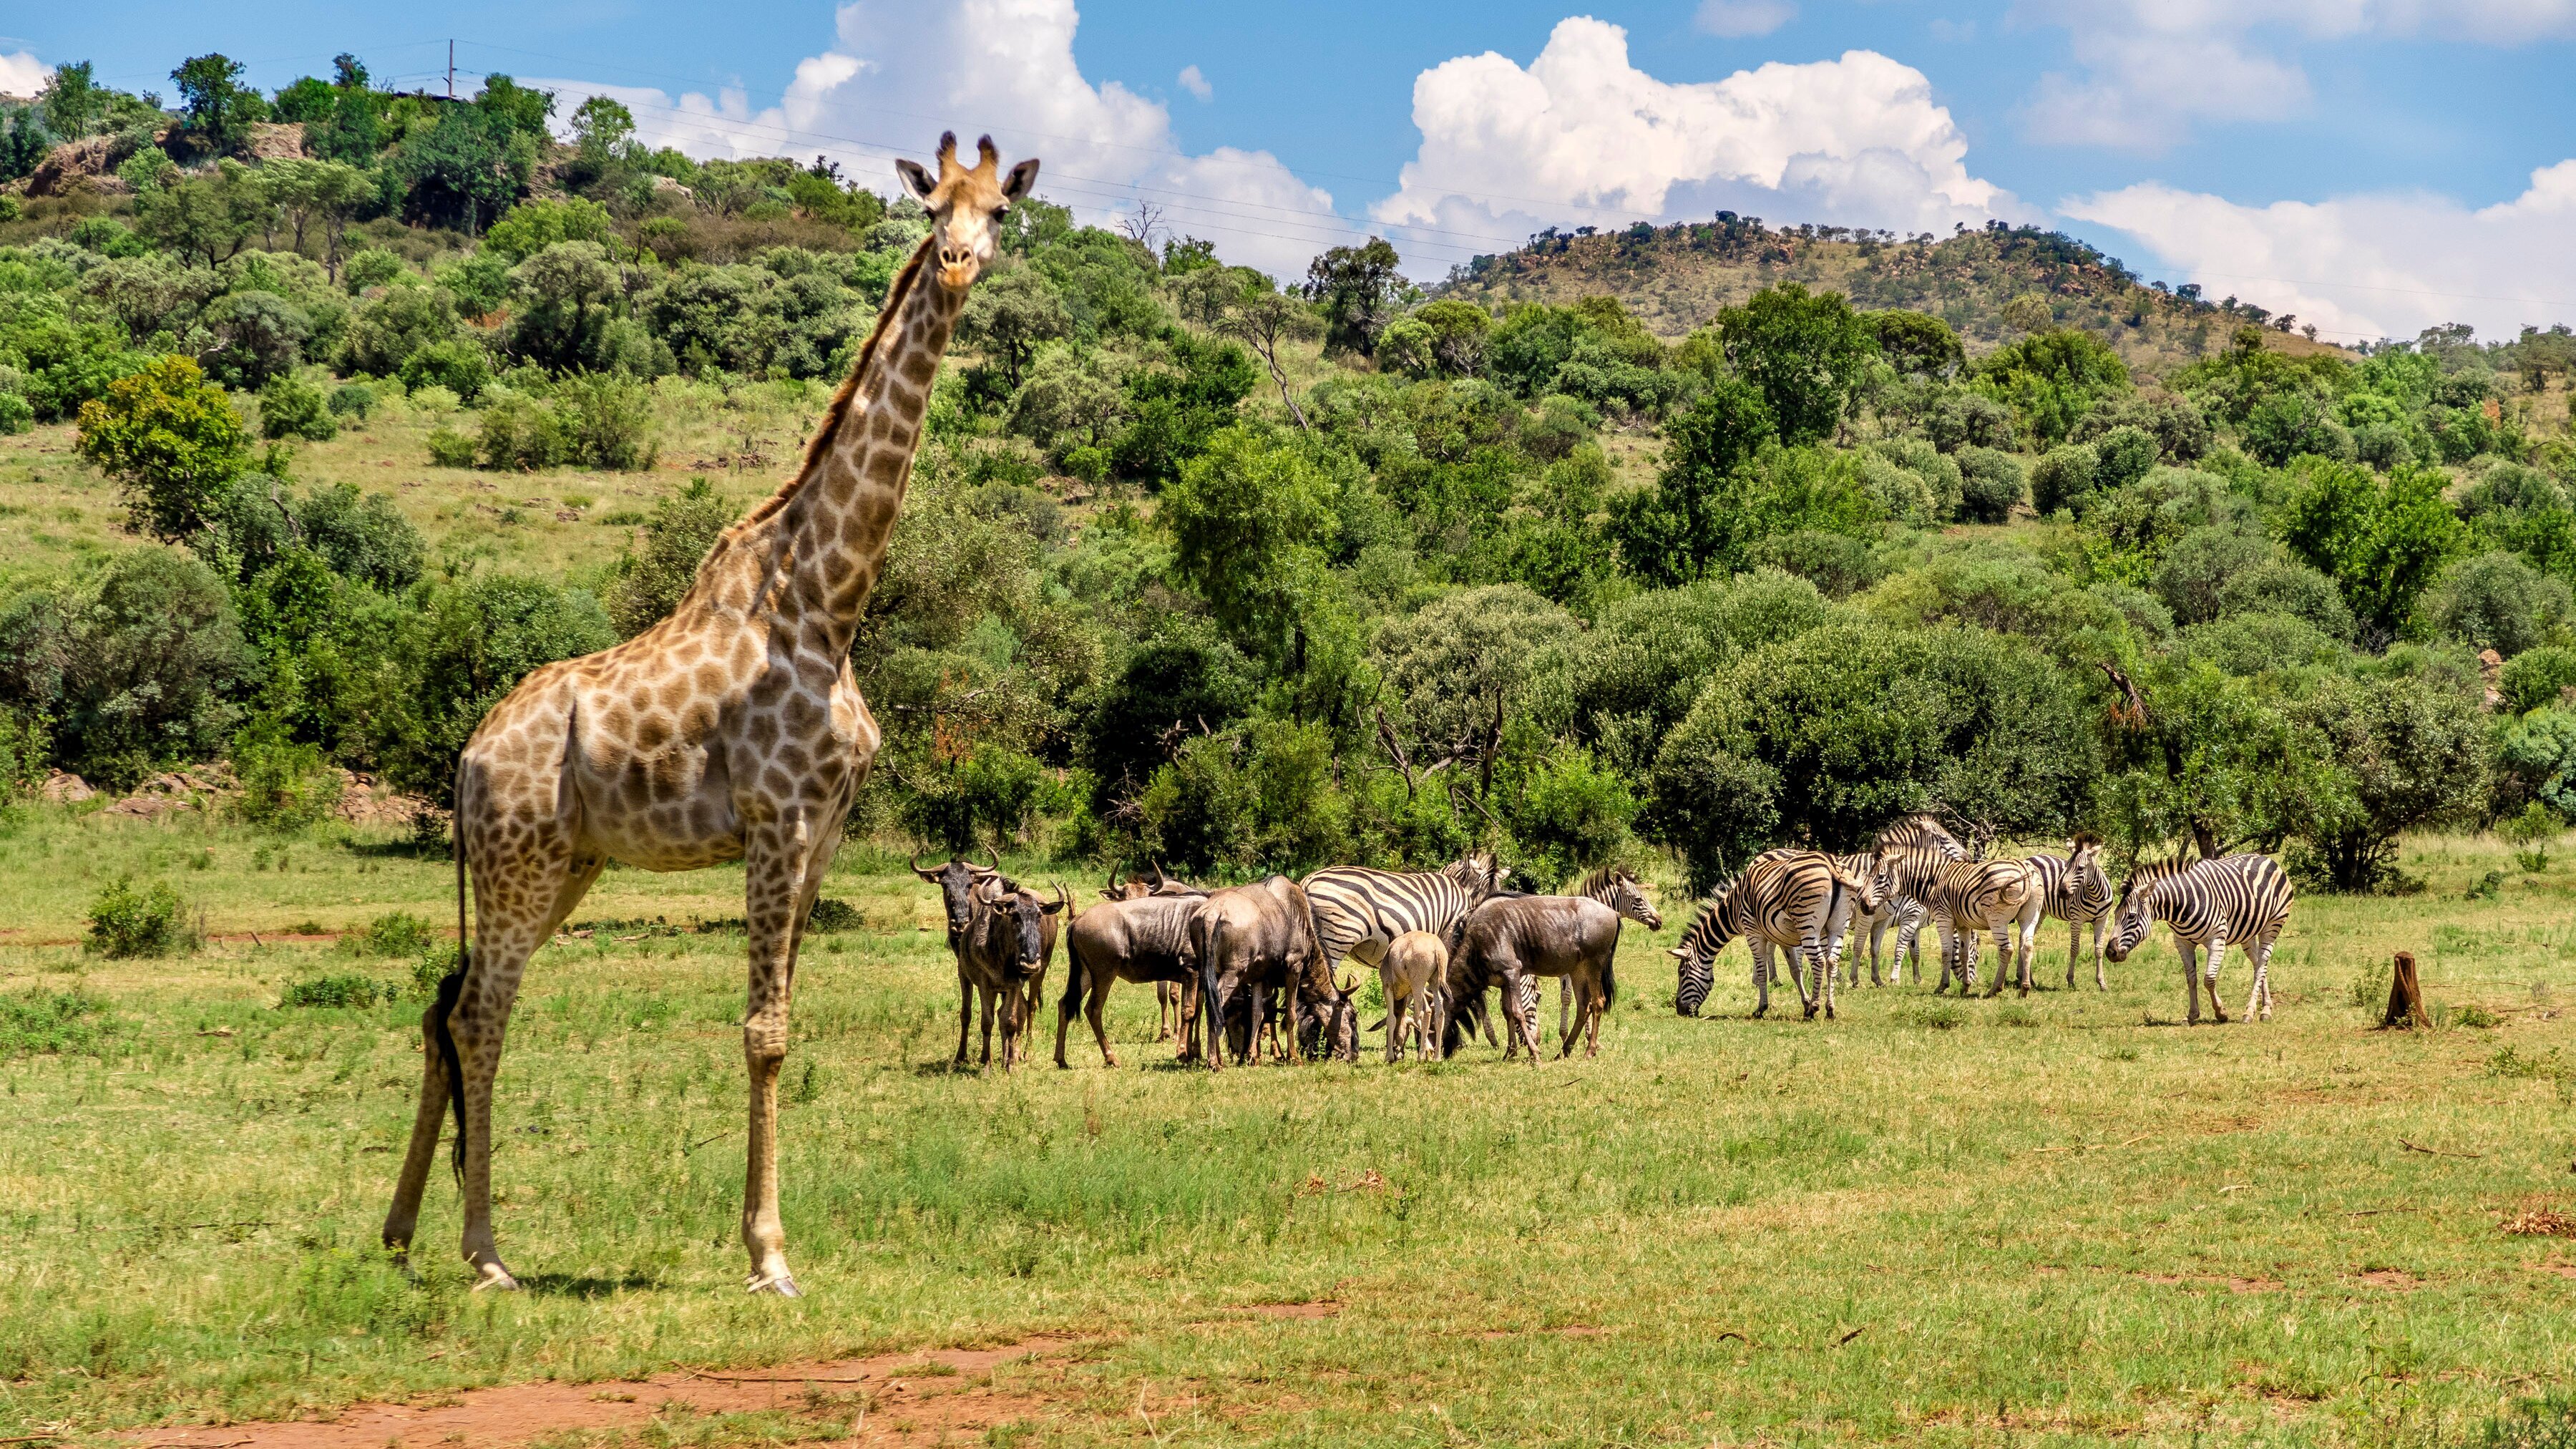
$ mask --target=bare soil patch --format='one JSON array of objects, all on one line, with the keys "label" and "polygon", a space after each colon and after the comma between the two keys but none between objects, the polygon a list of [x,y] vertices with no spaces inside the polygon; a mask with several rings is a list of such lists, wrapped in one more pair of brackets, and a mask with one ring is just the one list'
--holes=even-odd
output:
[{"label": "bare soil patch", "polygon": [[2405,1291],[2420,1286],[2421,1279],[2401,1270],[2380,1269],[2368,1271],[2355,1275],[2356,1281],[2369,1286]]},{"label": "bare soil patch", "polygon": [[1061,1400],[994,1387],[991,1371],[1002,1364],[1057,1354],[1079,1340],[1067,1335],[1039,1335],[999,1348],[918,1352],[723,1372],[678,1369],[641,1380],[581,1383],[536,1382],[424,1396],[414,1404],[373,1403],[349,1406],[327,1420],[152,1429],[123,1436],[162,1449],[500,1449],[567,1432],[642,1432],[656,1423],[713,1415],[781,1411],[838,1424],[841,1437],[861,1446],[929,1443],[1059,1411]]}]

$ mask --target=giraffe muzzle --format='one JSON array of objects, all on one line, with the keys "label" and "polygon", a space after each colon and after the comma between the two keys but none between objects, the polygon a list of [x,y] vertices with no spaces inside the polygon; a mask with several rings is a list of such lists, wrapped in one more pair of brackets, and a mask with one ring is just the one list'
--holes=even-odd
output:
[{"label": "giraffe muzzle", "polygon": [[980,266],[972,251],[964,246],[942,245],[937,254],[939,280],[943,286],[953,290],[963,290],[972,284],[980,272]]}]

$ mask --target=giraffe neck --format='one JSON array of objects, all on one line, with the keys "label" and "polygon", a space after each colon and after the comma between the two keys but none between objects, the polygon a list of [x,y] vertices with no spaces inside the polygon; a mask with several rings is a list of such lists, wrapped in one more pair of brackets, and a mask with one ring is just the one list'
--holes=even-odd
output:
[{"label": "giraffe neck", "polygon": [[798,480],[791,485],[779,514],[789,575],[780,601],[820,628],[822,645],[836,657],[847,651],[882,565],[906,490],[933,384],[963,305],[964,295],[936,284],[924,255],[932,243],[926,240],[888,298],[889,316],[873,347],[863,353],[848,402],[826,437],[817,441]]}]

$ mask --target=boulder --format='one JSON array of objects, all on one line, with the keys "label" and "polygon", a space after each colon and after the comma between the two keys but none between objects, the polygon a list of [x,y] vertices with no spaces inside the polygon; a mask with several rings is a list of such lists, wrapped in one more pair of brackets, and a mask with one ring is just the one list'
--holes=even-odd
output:
[{"label": "boulder", "polygon": [[43,783],[38,792],[39,799],[49,803],[78,803],[95,797],[97,793],[78,775],[55,770]]}]

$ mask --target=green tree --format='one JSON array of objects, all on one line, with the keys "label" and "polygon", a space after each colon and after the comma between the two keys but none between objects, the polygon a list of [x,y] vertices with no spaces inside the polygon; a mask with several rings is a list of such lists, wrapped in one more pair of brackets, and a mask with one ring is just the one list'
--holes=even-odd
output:
[{"label": "green tree", "polygon": [[258,178],[270,205],[278,210],[291,230],[292,246],[299,255],[305,251],[309,232],[319,230],[327,276],[337,280],[342,240],[350,220],[375,197],[375,182],[367,172],[337,161],[290,157],[271,160],[259,167]]},{"label": "green tree", "polygon": [[97,128],[109,114],[111,93],[95,83],[92,62],[86,60],[58,65],[37,96],[47,129],[55,136],[66,140],[79,139]]},{"label": "green tree", "polygon": [[1794,445],[1831,436],[1848,411],[1876,348],[1868,322],[1838,293],[1810,293],[1802,283],[1783,282],[1757,292],[1743,304],[1722,309],[1715,322],[1727,359],[1741,376],[1761,391],[1783,442]]},{"label": "green tree", "polygon": [[250,463],[248,432],[223,389],[206,382],[196,361],[166,355],[136,374],[110,384],[105,395],[81,405],[78,451],[122,485],[134,528],[168,540],[185,540],[205,528],[217,500]]},{"label": "green tree", "polygon": [[2108,770],[2092,815],[2115,845],[2130,855],[2149,853],[2176,839],[2190,841],[2204,859],[2253,845],[2274,849],[2293,827],[2301,783],[2314,769],[2278,698],[2258,682],[2232,676],[2206,660],[2169,655],[2143,661],[2135,701],[2115,696],[2106,734]]},{"label": "green tree", "polygon": [[1746,520],[1741,516],[1739,476],[1755,455],[1777,438],[1775,418],[1761,391],[1747,380],[1722,376],[1684,413],[1667,424],[1664,465],[1653,490],[1623,495],[1613,506],[1613,528],[1626,568],[1638,577],[1667,585],[1733,569],[1740,553]]},{"label": "green tree", "polygon": [[2424,679],[2400,676],[2367,680],[2329,675],[2291,712],[2312,753],[2326,765],[2297,803],[2297,834],[2313,853],[2314,872],[2335,891],[2368,892],[2397,883],[2397,838],[2405,830],[2466,818],[2485,797],[2488,768],[2487,729],[2473,701]]},{"label": "green tree", "polygon": [[1301,448],[1248,424],[1216,433],[1205,452],[1185,465],[1178,480],[1164,491],[1158,519],[1174,541],[1173,576],[1207,601],[1216,620],[1252,655],[1275,661],[1293,658],[1325,582],[1327,553],[1335,535],[1338,486]]},{"label": "green tree", "polygon": [[695,579],[696,572],[712,544],[733,521],[738,510],[721,497],[707,477],[694,477],[683,489],[660,500],[642,529],[641,548],[622,555],[604,601],[609,615],[622,636],[632,638],[670,615]]},{"label": "green tree", "polygon": [[2466,543],[2466,530],[2443,497],[2448,477],[2437,469],[2401,465],[2382,478],[2359,466],[2309,457],[2294,466],[2292,487],[2275,524],[2292,553],[2333,580],[2360,623],[2364,644],[2383,649],[2413,617],[2418,602]]},{"label": "green tree", "polygon": [[1374,236],[1361,246],[1332,248],[1312,260],[1303,293],[1324,315],[1326,348],[1371,355],[1379,336],[1394,318],[1408,288],[1399,271],[1400,258],[1394,246]]},{"label": "green tree", "polygon": [[317,77],[305,76],[276,92],[271,107],[276,120],[289,123],[308,124],[329,119],[337,109],[339,93],[330,83]]},{"label": "green tree", "polygon": [[2052,447],[2072,436],[2079,422],[2101,401],[2130,391],[2129,371],[2113,349],[2087,332],[2071,328],[2038,332],[1986,355],[1972,369],[1978,390],[2012,408],[2019,427],[2042,447]]},{"label": "green tree", "polygon": [[493,223],[482,239],[482,248],[512,263],[522,262],[553,245],[564,242],[610,243],[614,238],[611,215],[603,205],[579,198],[533,199],[519,203]]},{"label": "green tree", "polygon": [[213,268],[239,255],[254,239],[272,230],[279,214],[277,204],[262,181],[248,167],[227,158],[210,174],[189,177],[138,197],[138,230],[166,249]]},{"label": "green tree", "polygon": [[1880,353],[1901,376],[1946,379],[1956,374],[1965,364],[1964,348],[1957,334],[1942,319],[1917,311],[1892,309],[1862,314]]},{"label": "green tree", "polygon": [[1040,344],[1067,336],[1071,329],[1071,320],[1058,287],[1034,267],[1021,265],[995,269],[970,294],[958,328],[965,340],[986,348],[999,363],[1008,390],[1017,391]]},{"label": "green tree", "polygon": [[184,130],[203,147],[217,153],[228,153],[248,140],[250,125],[268,119],[269,106],[256,90],[239,83],[245,66],[216,52],[187,59],[170,73],[182,99]]}]

